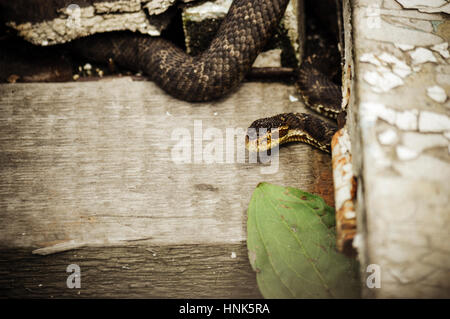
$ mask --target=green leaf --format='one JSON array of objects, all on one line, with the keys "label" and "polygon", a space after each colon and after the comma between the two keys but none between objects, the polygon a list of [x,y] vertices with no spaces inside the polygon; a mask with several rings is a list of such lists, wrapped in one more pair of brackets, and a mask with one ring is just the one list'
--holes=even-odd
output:
[{"label": "green leaf", "polygon": [[265,298],[358,298],[360,294],[360,287],[358,275],[358,262],[338,252],[335,245],[336,238],[335,227],[334,209],[326,205],[323,199],[319,197],[294,188],[277,186],[266,183],[260,183],[253,194],[248,211],[248,221],[247,225],[249,258],[253,269],[257,274],[257,280],[260,291]]}]

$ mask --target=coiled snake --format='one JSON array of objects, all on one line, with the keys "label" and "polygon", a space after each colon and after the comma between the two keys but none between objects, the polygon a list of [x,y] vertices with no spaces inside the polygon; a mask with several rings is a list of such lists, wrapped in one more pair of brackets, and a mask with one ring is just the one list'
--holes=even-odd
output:
[{"label": "coiled snake", "polygon": [[[197,102],[215,99],[227,94],[238,86],[269,39],[284,13],[289,0],[234,0],[214,39],[206,50],[198,56],[192,57],[171,43],[159,38],[152,38],[139,35],[119,34],[100,34],[74,41],[72,45],[74,50],[91,60],[103,62],[110,58],[116,63],[128,68],[145,72],[163,89],[171,95],[182,100]],[[272,118],[257,120],[249,128],[268,128],[267,134],[261,136],[248,134],[246,143],[249,150],[259,151],[264,150],[260,140],[265,139],[271,142],[264,144],[267,149],[276,144],[297,140],[312,144],[322,150],[328,151],[332,135],[337,128],[309,114],[298,113],[276,115]],[[340,109],[340,91],[338,87],[325,78],[315,66],[314,56],[306,58],[298,73],[298,86],[307,105],[319,112],[335,118]],[[272,138],[275,131],[279,133],[277,139]]]}]

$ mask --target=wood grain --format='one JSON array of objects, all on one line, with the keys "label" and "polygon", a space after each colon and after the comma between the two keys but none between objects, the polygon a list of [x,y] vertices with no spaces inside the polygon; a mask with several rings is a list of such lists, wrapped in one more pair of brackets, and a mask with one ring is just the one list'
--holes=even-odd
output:
[{"label": "wood grain", "polygon": [[[134,245],[110,247],[106,249],[88,248],[46,256],[31,255],[27,249],[9,249],[0,251],[0,298],[169,298],[261,298],[256,282],[256,276],[248,262],[246,245],[242,243],[227,245],[191,245],[157,246]],[[81,283],[80,289],[67,287],[66,280],[71,273],[66,272],[67,266],[75,263],[80,267]],[[237,257],[230,258],[233,251]]]},{"label": "wood grain", "polygon": [[[246,210],[253,191],[258,183],[264,181],[295,187],[324,196],[329,205],[333,205],[330,156],[305,145],[295,144],[280,149],[278,173],[272,174],[261,174],[262,163],[198,163],[178,164],[174,162],[171,153],[178,140],[170,139],[174,130],[183,128],[193,134],[194,121],[202,121],[203,131],[215,127],[225,136],[226,128],[246,128],[255,119],[283,112],[305,111],[301,102],[290,102],[289,95],[295,95],[295,89],[288,85],[272,83],[246,83],[235,93],[215,103],[192,104],[173,99],[165,94],[151,82],[133,81],[129,78],[116,78],[96,82],[36,84],[0,84],[0,251],[20,251],[16,259],[12,253],[1,256],[10,263],[20,265],[29,258],[43,267],[53,267],[54,263],[60,263],[59,257],[42,264],[40,257],[31,257],[31,250],[43,255],[76,248],[111,258],[116,254],[122,254],[125,259],[129,251],[125,247],[140,245],[148,246],[184,247],[189,251],[200,244],[204,247],[238,245],[242,256],[246,237]],[[246,267],[246,277],[251,275],[247,260],[242,258],[238,267]],[[178,296],[188,296],[190,286],[180,287]],[[178,279],[160,274],[162,282]],[[202,257],[207,259],[211,250],[206,249]],[[203,277],[197,268],[199,281]],[[217,267],[214,261],[210,266]]]}]

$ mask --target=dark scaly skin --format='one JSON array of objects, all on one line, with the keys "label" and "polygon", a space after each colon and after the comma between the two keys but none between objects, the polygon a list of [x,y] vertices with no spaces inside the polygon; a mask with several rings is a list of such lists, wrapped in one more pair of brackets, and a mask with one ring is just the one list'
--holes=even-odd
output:
[{"label": "dark scaly skin", "polygon": [[72,49],[91,60],[105,62],[110,58],[120,65],[136,70],[142,70],[169,94],[183,100],[195,102],[206,101],[218,98],[228,93],[237,87],[251,67],[257,56],[270,38],[284,13],[289,0],[234,0],[217,34],[206,51],[195,57],[190,56],[172,44],[162,39],[148,37],[123,33],[114,35],[97,35],[75,41]]},{"label": "dark scaly skin", "polygon": [[[340,86],[336,83],[340,83],[340,74],[337,69],[340,62],[340,55],[337,45],[329,41],[329,36],[314,30],[315,23],[308,16],[307,23],[307,35],[305,49],[305,56],[298,72],[296,87],[302,96],[306,106],[329,118],[337,120],[341,128],[345,120],[345,116],[341,109],[342,95]],[[304,113],[284,113],[267,118],[256,120],[249,127],[245,146],[251,151],[265,151],[269,148],[290,142],[304,142],[330,154],[331,149],[331,139],[339,127],[322,120],[315,116]],[[334,79],[336,84],[330,79]]]},{"label": "dark scaly skin", "polygon": [[[331,140],[337,129],[337,127],[326,122],[313,115],[305,113],[284,113],[267,118],[259,119],[253,122],[249,127],[246,139],[246,145],[248,150],[258,152],[263,151],[288,142],[303,142],[311,145],[325,152],[330,153],[330,146]],[[260,129],[267,129],[267,134],[263,130],[263,135],[259,135]],[[275,138],[273,132],[277,133]]]},{"label": "dark scaly skin", "polygon": [[340,86],[335,83],[331,80],[332,76],[339,78],[335,80],[340,82],[340,73],[336,73],[340,60],[340,54],[336,44],[332,43],[323,35],[315,33],[308,35],[305,46],[306,54],[298,74],[298,78],[296,84],[297,88],[301,94],[306,105],[317,112],[330,118],[336,119],[341,110],[342,95]]},{"label": "dark scaly skin", "polygon": [[301,94],[306,105],[317,112],[326,116],[329,118],[336,119],[341,111],[341,105],[342,95],[340,87],[334,83],[314,66],[307,58],[302,64],[296,84],[297,88]]},{"label": "dark scaly skin", "polygon": [[[173,44],[162,39],[127,33],[101,34],[77,40],[72,43],[72,49],[90,60],[104,63],[110,59],[122,66],[133,70],[145,72],[163,89],[172,96],[186,101],[199,102],[216,99],[225,95],[234,89],[240,84],[256,58],[272,35],[283,15],[289,0],[234,0],[217,34],[206,51],[195,57],[190,56]],[[335,119],[340,110],[340,88],[326,78],[318,67],[327,65],[318,61],[323,55],[310,54],[305,60],[298,72],[299,75],[297,85],[308,107]],[[336,128],[324,121],[304,113],[289,113],[255,121],[251,127],[264,127],[270,130],[279,127],[287,127],[294,135],[279,142],[303,141],[327,152]],[[247,147],[251,143],[258,148],[258,144],[250,137],[247,141]]]}]

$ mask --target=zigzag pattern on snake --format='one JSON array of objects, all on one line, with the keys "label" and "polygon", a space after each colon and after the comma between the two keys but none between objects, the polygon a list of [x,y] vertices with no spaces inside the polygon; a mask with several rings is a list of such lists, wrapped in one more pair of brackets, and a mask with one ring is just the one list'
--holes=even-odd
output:
[{"label": "zigzag pattern on snake", "polygon": [[[92,61],[105,62],[109,59],[124,67],[144,72],[163,89],[172,96],[187,101],[198,102],[216,99],[225,95],[238,87],[256,58],[272,35],[283,15],[289,0],[234,0],[216,35],[207,50],[197,56],[189,56],[182,50],[164,39],[121,33],[96,35],[74,41],[71,47],[78,53]],[[340,89],[324,77],[314,64],[314,55],[306,59],[299,71],[298,85],[307,105],[319,112],[335,118],[340,109]],[[277,116],[268,121],[255,121],[250,127],[261,124],[274,126],[267,129],[277,128],[282,124],[288,124],[292,133],[296,131],[306,133],[304,141],[327,152],[335,127],[319,119],[311,120],[311,115],[294,114],[290,116]],[[283,118],[292,119],[288,122],[280,123]]]}]

